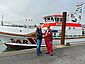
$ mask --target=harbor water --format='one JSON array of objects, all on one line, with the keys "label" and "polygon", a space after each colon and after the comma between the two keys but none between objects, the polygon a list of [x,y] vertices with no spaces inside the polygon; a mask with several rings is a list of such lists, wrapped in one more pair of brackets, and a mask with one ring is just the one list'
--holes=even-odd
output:
[{"label": "harbor water", "polygon": [[[82,39],[66,39],[65,41],[65,45],[67,43],[76,44],[81,43],[85,43],[85,38],[80,38]],[[0,54],[2,52],[15,51],[17,50],[7,48],[3,43],[0,43]],[[59,45],[61,41],[62,40],[53,40],[53,45]]]}]

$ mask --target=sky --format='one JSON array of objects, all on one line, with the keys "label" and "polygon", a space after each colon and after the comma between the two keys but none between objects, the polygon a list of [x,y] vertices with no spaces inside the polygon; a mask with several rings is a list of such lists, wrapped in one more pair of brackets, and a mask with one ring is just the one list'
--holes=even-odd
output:
[{"label": "sky", "polygon": [[[42,22],[44,22],[43,17],[47,15],[60,13],[65,12],[70,12],[74,11],[75,7],[75,5],[79,2],[84,2],[85,0],[0,0],[0,22],[2,19],[2,14],[3,16],[4,23],[16,23],[25,24],[29,24],[30,22],[29,21],[25,21],[27,17],[27,19],[32,19],[32,22],[30,23],[34,24]],[[81,21],[81,23],[85,23],[84,19],[85,15],[84,17],[85,13],[85,8],[84,6],[83,13],[83,21]]]}]

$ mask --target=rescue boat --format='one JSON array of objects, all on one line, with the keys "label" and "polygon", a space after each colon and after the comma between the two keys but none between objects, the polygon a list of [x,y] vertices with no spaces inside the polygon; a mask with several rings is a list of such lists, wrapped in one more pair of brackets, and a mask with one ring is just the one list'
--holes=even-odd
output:
[{"label": "rescue boat", "polygon": [[[6,42],[4,44],[9,48],[27,48],[34,47],[38,46],[36,44],[36,39],[32,37],[29,37],[28,34],[35,32],[36,28],[32,28],[32,29],[29,28],[25,25],[24,27],[20,26],[22,27],[18,26],[17,27],[15,26],[0,26],[0,33],[1,37],[0,38],[2,39],[1,42],[4,41]],[[73,39],[80,38],[80,37],[85,35],[85,25],[80,23],[82,18],[81,15],[82,17],[82,8],[83,4],[77,4],[76,6],[76,10],[72,13],[68,13],[67,16],[66,24],[65,37],[67,39]],[[44,23],[40,23],[42,28],[43,33],[47,28],[47,26],[50,26],[52,30],[53,36],[53,38],[56,40],[54,40],[53,44],[56,44],[57,42],[60,43],[60,42],[59,40],[57,41],[56,39],[60,39],[61,37],[61,31],[62,21],[63,15],[61,14],[53,14],[45,16],[43,18],[45,22]],[[44,38],[41,46],[45,46]]]}]

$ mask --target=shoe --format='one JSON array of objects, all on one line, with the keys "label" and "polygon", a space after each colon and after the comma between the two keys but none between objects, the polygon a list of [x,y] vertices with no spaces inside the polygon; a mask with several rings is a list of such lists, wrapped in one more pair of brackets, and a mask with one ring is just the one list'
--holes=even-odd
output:
[{"label": "shoe", "polygon": [[43,52],[40,51],[39,53],[41,54]]},{"label": "shoe", "polygon": [[46,54],[49,54],[49,52],[46,52]]},{"label": "shoe", "polygon": [[40,54],[37,54],[37,56],[40,56]]},{"label": "shoe", "polygon": [[50,56],[53,56],[53,54],[50,54]]}]

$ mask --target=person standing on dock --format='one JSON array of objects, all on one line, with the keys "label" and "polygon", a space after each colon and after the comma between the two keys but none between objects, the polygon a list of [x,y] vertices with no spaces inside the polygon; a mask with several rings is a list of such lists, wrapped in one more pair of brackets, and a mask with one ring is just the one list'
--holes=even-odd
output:
[{"label": "person standing on dock", "polygon": [[40,24],[38,27],[37,25],[36,34],[37,46],[36,51],[38,56],[39,55],[41,54],[41,49],[42,37],[43,34],[42,31]]},{"label": "person standing on dock", "polygon": [[44,37],[47,50],[46,54],[51,54],[49,55],[53,56],[53,52],[52,43],[53,38],[52,40],[52,29],[51,31],[50,26],[48,26],[47,29],[44,34]]}]

